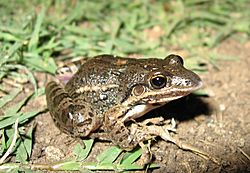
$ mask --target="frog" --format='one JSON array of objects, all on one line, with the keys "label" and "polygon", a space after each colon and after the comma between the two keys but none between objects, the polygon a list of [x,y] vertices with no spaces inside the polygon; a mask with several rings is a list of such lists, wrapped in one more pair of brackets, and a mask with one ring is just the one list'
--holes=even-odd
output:
[{"label": "frog", "polygon": [[80,138],[98,138],[108,140],[124,150],[129,151],[145,141],[152,139],[153,136],[157,136],[156,128],[152,128],[151,132],[144,129],[130,128],[131,124],[134,124],[137,119],[152,110],[164,105],[169,102],[185,96],[201,88],[202,84],[201,78],[195,73],[185,68],[182,56],[171,54],[163,58],[130,58],[104,54],[93,57],[77,66],[73,72],[64,79],[64,82],[53,80],[48,83],[45,90],[48,109],[55,124],[61,131],[73,137]]}]

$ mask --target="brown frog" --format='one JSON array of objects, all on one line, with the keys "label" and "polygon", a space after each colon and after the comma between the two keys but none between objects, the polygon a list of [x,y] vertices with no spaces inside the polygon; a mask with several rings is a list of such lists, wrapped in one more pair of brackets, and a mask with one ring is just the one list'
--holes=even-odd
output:
[{"label": "brown frog", "polygon": [[165,104],[171,101],[187,95],[193,91],[199,89],[202,84],[201,79],[193,72],[184,68],[181,56],[171,54],[164,59],[158,59],[154,58],[148,59],[134,59],[108,55],[99,55],[87,61],[79,67],[78,71],[67,81],[65,85],[61,83],[53,81],[46,86],[46,97],[49,111],[55,123],[60,130],[75,137],[104,137],[125,150],[131,150],[139,143],[152,138],[152,134],[146,130],[139,130],[128,128],[127,125],[133,120],[142,116],[149,111]]}]

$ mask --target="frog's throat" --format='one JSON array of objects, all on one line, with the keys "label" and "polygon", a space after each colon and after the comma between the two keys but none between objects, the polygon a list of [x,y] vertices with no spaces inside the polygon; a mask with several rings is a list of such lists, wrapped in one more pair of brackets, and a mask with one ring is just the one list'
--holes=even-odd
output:
[{"label": "frog's throat", "polygon": [[129,110],[128,111],[122,119],[122,120],[120,121],[125,122],[132,119],[136,119],[144,115],[148,112],[152,110],[165,104],[165,103],[163,104],[159,104],[156,106],[157,105],[147,104],[143,104],[134,106]]}]

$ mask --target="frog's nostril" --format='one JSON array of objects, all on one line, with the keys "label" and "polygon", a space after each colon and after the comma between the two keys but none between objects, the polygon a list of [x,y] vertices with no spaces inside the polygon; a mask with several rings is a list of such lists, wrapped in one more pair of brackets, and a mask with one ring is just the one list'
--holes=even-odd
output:
[{"label": "frog's nostril", "polygon": [[189,80],[186,80],[182,83],[184,83],[184,86],[191,86],[192,84],[193,83]]}]

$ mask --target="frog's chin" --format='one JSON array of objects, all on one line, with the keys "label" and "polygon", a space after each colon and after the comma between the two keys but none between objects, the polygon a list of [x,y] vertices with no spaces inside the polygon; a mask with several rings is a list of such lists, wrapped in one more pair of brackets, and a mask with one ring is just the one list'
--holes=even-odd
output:
[{"label": "frog's chin", "polygon": [[136,119],[144,115],[148,112],[151,111],[151,110],[161,106],[165,104],[166,103],[161,103],[163,104],[141,104],[133,106],[132,108],[128,110],[128,111],[123,118],[122,121],[125,122],[132,119]]}]

